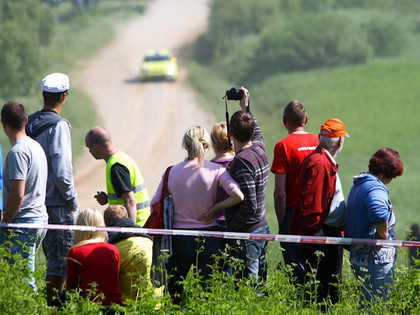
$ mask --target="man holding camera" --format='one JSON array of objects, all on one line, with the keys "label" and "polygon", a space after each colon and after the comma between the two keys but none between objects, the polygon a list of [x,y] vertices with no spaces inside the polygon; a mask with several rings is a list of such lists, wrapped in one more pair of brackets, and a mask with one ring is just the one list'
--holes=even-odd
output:
[{"label": "man holding camera", "polygon": [[[233,114],[230,121],[230,135],[233,141],[236,154],[229,169],[229,172],[235,181],[239,184],[244,196],[244,201],[236,206],[226,209],[225,214],[227,226],[227,231],[232,232],[259,233],[269,233],[269,228],[266,216],[266,210],[264,202],[266,193],[266,188],[269,172],[269,164],[263,139],[262,134],[256,120],[252,114],[249,107],[249,94],[248,90],[242,87],[239,91],[241,111],[238,111]],[[232,255],[237,258],[242,259],[245,263],[245,269],[242,276],[247,278],[250,274],[259,282],[265,282],[267,275],[267,269],[266,256],[268,242],[260,240],[236,240],[233,245],[234,249]],[[228,99],[235,99],[228,95]]]}]

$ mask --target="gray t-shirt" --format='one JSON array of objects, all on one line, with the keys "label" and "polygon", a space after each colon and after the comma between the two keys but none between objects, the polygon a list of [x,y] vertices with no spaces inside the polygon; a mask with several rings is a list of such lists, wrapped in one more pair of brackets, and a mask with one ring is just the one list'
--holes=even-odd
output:
[{"label": "gray t-shirt", "polygon": [[5,208],[7,203],[10,192],[10,180],[25,180],[25,193],[21,207],[15,218],[39,218],[43,219],[48,218],[45,203],[46,187],[48,171],[46,156],[41,146],[34,140],[29,137],[25,137],[17,140],[13,145],[7,155],[4,166],[4,180],[3,197]]}]

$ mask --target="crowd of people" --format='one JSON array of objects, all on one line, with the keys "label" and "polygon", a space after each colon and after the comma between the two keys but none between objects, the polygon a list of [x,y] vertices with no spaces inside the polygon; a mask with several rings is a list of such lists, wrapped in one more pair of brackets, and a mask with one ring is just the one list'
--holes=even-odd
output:
[{"label": "crowd of people", "polygon": [[[145,183],[135,160],[116,148],[106,128],[95,126],[86,134],[85,143],[92,157],[106,161],[106,192],[99,192],[95,197],[100,205],[109,205],[104,212],[90,207],[80,211],[72,173],[70,123],[59,115],[67,98],[70,85],[68,75],[53,72],[42,80],[44,106],[41,110],[27,117],[24,105],[14,102],[5,103],[1,111],[1,119],[4,130],[12,146],[5,159],[3,196],[4,204],[2,222],[122,227],[138,228],[144,226],[153,208],[162,198],[163,178],[151,200]],[[389,148],[381,148],[369,160],[368,171],[356,175],[346,204],[335,159],[342,150],[345,138],[349,136],[342,121],[333,117],[321,125],[319,136],[304,131],[309,118],[301,101],[293,100],[284,108],[283,123],[289,135],[275,145],[271,171],[275,176],[274,203],[280,234],[287,234],[382,239],[395,239],[395,218],[386,185],[404,172],[398,152]],[[270,167],[261,130],[250,108],[249,90],[241,87],[240,109],[233,114],[228,123],[218,123],[213,126],[210,135],[200,125],[188,128],[181,142],[188,156],[170,169],[166,187],[173,200],[172,229],[239,232],[268,234],[270,230],[266,215],[266,189]],[[33,272],[36,251],[41,243],[47,262],[46,280],[48,305],[61,305],[66,298],[66,291],[80,289],[84,297],[95,299],[98,293],[104,293],[103,305],[107,307],[138,297],[140,290],[150,290],[161,296],[163,287],[157,288],[151,278],[153,238],[143,233],[128,233],[31,229],[10,229],[2,227],[0,244],[11,239],[11,252],[24,256],[28,262],[28,283],[36,290]],[[266,257],[268,242],[264,240],[224,240],[220,238],[180,236],[172,236],[171,253],[165,264],[168,274],[167,289],[175,304],[181,303],[184,280],[192,265],[197,269],[203,287],[211,276],[214,267],[222,263],[216,257],[224,250],[243,264],[223,267],[225,272],[235,277],[252,279],[259,293],[267,277]],[[291,265],[291,278],[298,288],[307,283],[314,268],[319,282],[317,301],[335,304],[339,299],[339,288],[343,259],[343,247],[336,245],[282,243],[283,265]],[[352,245],[348,248],[354,273],[364,281],[361,303],[370,302],[375,295],[386,300],[393,282],[396,248],[389,246]],[[216,156],[210,161],[204,159],[205,153],[212,146]]]}]

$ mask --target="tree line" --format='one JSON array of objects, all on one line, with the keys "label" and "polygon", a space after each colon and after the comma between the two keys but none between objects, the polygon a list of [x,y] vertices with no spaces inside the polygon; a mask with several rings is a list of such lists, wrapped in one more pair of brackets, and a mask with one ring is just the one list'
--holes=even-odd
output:
[{"label": "tree line", "polygon": [[407,45],[410,35],[420,31],[420,22],[415,18],[420,10],[420,4],[414,0],[401,1],[381,0],[322,0],[318,1],[304,0],[267,0],[263,1],[243,0],[211,0],[210,5],[211,10],[209,28],[199,39],[194,48],[194,59],[223,73],[228,80],[249,82],[249,78],[260,79],[265,76],[281,72],[305,71],[317,68],[366,63],[373,58],[394,57],[399,56]]},{"label": "tree line", "polygon": [[44,45],[48,45],[51,37],[52,29],[52,19],[49,14],[48,5],[44,1],[38,0],[2,0],[0,3],[0,68],[0,95],[7,97],[17,93],[24,94],[28,92],[34,87],[34,82],[39,82],[39,72],[41,67],[40,48]]},{"label": "tree line", "polygon": [[[43,62],[48,62],[48,55],[45,59],[41,55],[41,48],[49,45],[53,34],[54,22],[54,17],[52,13],[52,6],[60,3],[52,0],[0,0],[0,70],[3,75],[0,78],[0,95],[6,98],[16,94],[23,95],[30,93],[32,89],[38,87],[40,74],[39,74],[43,67]],[[72,0],[76,13],[96,4],[98,0]]]}]

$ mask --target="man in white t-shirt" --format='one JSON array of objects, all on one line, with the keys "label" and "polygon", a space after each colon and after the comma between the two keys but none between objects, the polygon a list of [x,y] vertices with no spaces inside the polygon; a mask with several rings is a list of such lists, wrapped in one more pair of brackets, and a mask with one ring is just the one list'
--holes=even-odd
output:
[{"label": "man in white t-shirt", "polygon": [[[4,185],[3,189],[4,205],[4,215],[1,222],[8,223],[32,223],[47,224],[48,218],[45,203],[47,176],[47,162],[45,154],[42,148],[37,142],[26,135],[25,126],[28,120],[25,109],[23,105],[15,102],[8,102],[3,107],[1,111],[1,120],[4,131],[9,139],[12,146],[6,157],[4,168]],[[20,228],[10,229],[2,227],[0,233],[0,245],[9,239],[11,240],[11,245],[10,250],[12,254],[20,254],[23,258],[28,259],[28,267],[31,272],[28,283],[36,290],[35,280],[33,275],[35,267],[35,253],[45,235],[46,231],[42,229],[24,229]],[[13,260],[8,261],[13,264]]]}]

